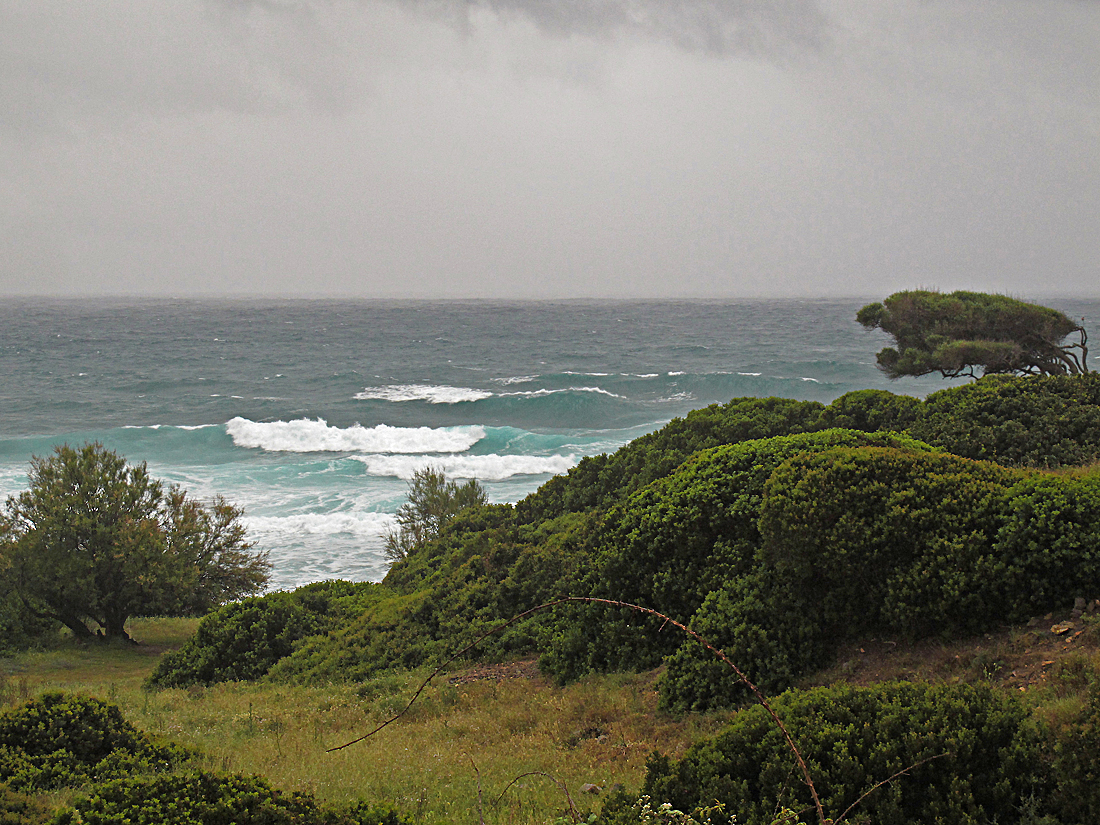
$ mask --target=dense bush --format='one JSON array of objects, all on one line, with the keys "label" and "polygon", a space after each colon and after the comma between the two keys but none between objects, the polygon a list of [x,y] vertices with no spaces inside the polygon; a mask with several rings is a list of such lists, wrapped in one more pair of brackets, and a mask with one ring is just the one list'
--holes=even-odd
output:
[{"label": "dense bush", "polygon": [[888,431],[903,432],[914,426],[922,417],[922,402],[915,397],[895,394],[882,390],[868,390],[850,392],[836,399],[822,411],[820,421],[822,428],[841,428],[858,430],[867,432]]},{"label": "dense bush", "polygon": [[262,777],[199,772],[182,775],[150,776],[127,778],[95,786],[52,819],[52,825],[113,825],[120,822],[135,825],[403,825],[404,821],[392,809],[374,808],[364,804],[342,809],[321,804],[310,794],[284,792],[272,787]]},{"label": "dense bush", "polygon": [[[609,513],[599,538],[599,550],[590,560],[578,594],[644,605],[686,622],[697,611],[707,594],[753,571],[761,539],[757,525],[765,484],[775,468],[792,456],[847,445],[891,445],[916,450],[929,448],[903,436],[891,433],[873,434],[831,429],[826,432],[752,440],[699,452],[670,476],[649,486]],[[637,612],[600,605],[579,605],[558,610],[543,665],[560,678],[572,679],[588,671],[653,667],[686,639],[672,631],[659,633],[660,619],[643,619]]]},{"label": "dense bush", "polygon": [[178,650],[166,653],[148,679],[148,685],[158,687],[174,687],[261,678],[279,660],[291,653],[296,642],[306,637],[324,632],[377,597],[375,585],[344,582],[322,582],[303,587],[291,592],[278,592],[226,605],[203,618],[194,636]]},{"label": "dense bush", "polygon": [[0,779],[16,790],[35,791],[142,772],[167,770],[192,758],[194,754],[180,746],[155,744],[143,733],[124,720],[118,708],[95,699],[58,693],[49,693],[21,707],[0,715]]},{"label": "dense bush", "polygon": [[[359,680],[393,668],[413,668],[442,661],[508,617],[562,594],[572,592],[578,566],[590,555],[587,545],[599,519],[598,514],[570,514],[535,525],[517,524],[511,517],[509,508],[481,508],[455,518],[441,533],[396,567],[384,584],[391,595],[334,631],[305,640],[295,652],[272,668],[271,678],[305,682]],[[485,640],[473,655],[483,658],[513,656],[533,650],[537,623],[518,624]]]},{"label": "dense bush", "polygon": [[605,509],[656,480],[668,475],[693,454],[703,449],[750,440],[815,431],[823,427],[819,420],[824,407],[820,403],[773,398],[736,398],[725,404],[692,411],[686,417],[674,419],[661,429],[634,440],[611,455],[587,457],[565,475],[553,478],[536,492],[516,505],[517,514],[521,521],[534,522],[567,513],[600,508]]},{"label": "dense bush", "polygon": [[922,417],[909,429],[912,435],[961,456],[995,461],[1004,465],[1048,468],[1081,465],[1100,460],[1100,372],[1083,375],[1021,378],[990,376],[970,384],[941,391],[930,395],[925,402]]},{"label": "dense bush", "polygon": [[1070,722],[1065,729],[1056,732],[1053,766],[1058,781],[1053,806],[1060,814],[1065,825],[1092,825],[1100,808],[1100,684],[1095,674],[1091,674],[1087,705],[1080,717]]},{"label": "dense bush", "polygon": [[[889,683],[869,688],[839,686],[787,693],[774,699],[773,706],[793,736],[806,762],[827,815],[838,817],[865,792],[905,768],[912,769],[869,794],[859,804],[857,811],[876,825],[972,825],[979,822],[1019,823],[1023,801],[1044,794],[1049,784],[1042,765],[1040,740],[1021,704],[984,686]],[[693,746],[678,763],[658,756],[650,761],[643,792],[684,812],[722,802],[726,816],[735,812],[738,825],[770,825],[780,804],[796,810],[812,809],[812,801],[783,736],[763,707],[755,706],[740,712],[722,732]]]},{"label": "dense bush", "polygon": [[[974,633],[1005,622],[1016,622],[1100,592],[1100,477],[1036,475],[949,455],[861,447],[798,455],[776,469],[767,483],[759,523],[762,539],[755,574],[712,591],[692,622],[695,629],[720,647],[755,680],[771,691],[788,687],[796,677],[827,662],[839,641],[854,634],[877,631],[911,637]],[[662,690],[667,706],[679,709],[700,708],[735,700],[742,691],[701,647],[692,644],[671,657]]]}]

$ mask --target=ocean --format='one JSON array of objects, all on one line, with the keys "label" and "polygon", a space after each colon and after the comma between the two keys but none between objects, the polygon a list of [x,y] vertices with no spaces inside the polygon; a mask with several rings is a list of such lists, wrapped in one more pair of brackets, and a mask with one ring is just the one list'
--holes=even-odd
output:
[{"label": "ocean", "polygon": [[[587,455],[608,452],[692,409],[739,396],[778,396],[827,402],[851,390],[874,387],[919,396],[952,384],[935,377],[889,382],[874,366],[874,354],[889,342],[885,334],[865,331],[853,318],[866,300],[703,302],[529,302],[269,300],[0,300],[0,497],[26,489],[28,461],[62,443],[99,442],[202,499],[219,494],[243,508],[249,535],[273,562],[272,588],[282,589],[324,579],[381,580],[387,567],[380,547],[415,470],[431,465],[458,479],[478,478],[494,502],[515,502]],[[1100,315],[1100,301],[1054,300],[1041,302],[1087,321]]]}]

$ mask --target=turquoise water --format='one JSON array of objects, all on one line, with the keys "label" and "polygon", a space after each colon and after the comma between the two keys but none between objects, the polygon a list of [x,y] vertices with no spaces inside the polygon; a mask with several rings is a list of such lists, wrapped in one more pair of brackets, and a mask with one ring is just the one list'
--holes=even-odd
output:
[{"label": "turquoise water", "polygon": [[[643,302],[557,303],[156,300],[152,301],[0,301],[0,496],[25,488],[28,459],[59,444],[97,440],[202,498],[219,494],[244,507],[251,536],[274,562],[273,585],[281,588],[332,577],[377,581],[386,572],[380,542],[415,470],[431,464],[458,478],[478,477],[494,501],[516,501],[588,454],[610,451],[692,409],[739,396],[781,396],[827,402],[850,390],[873,386],[920,396],[949,384],[937,378],[889,382],[874,368],[874,354],[888,339],[860,328],[853,317],[864,301]],[[1100,302],[1048,301],[1074,317],[1100,316]]]}]

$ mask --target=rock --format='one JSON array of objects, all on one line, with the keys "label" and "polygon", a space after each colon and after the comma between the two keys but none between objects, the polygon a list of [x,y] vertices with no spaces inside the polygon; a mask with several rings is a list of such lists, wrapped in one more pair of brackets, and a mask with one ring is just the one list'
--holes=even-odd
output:
[{"label": "rock", "polygon": [[1027,622],[1027,627],[1031,628],[1038,627],[1041,623],[1040,617],[1033,617]]},{"label": "rock", "polygon": [[1051,627],[1051,632],[1057,635],[1062,635],[1068,632],[1074,628],[1074,623],[1071,621],[1066,621],[1057,624]]},{"label": "rock", "polygon": [[597,785],[590,783],[585,783],[580,788],[580,792],[583,793],[593,794],[597,794],[601,792],[601,788]]}]

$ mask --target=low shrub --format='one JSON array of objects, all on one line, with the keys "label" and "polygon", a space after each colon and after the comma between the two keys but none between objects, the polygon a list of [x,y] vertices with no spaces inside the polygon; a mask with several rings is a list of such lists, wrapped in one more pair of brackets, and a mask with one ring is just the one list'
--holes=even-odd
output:
[{"label": "low shrub", "polygon": [[377,585],[335,581],[311,584],[291,592],[278,592],[224,605],[202,619],[193,637],[180,648],[163,656],[147,680],[149,686],[162,688],[256,679],[265,675],[274,664],[291,653],[296,643],[305,638],[328,630],[369,602],[378,598]]},{"label": "low shrub", "polygon": [[963,457],[990,460],[1009,466],[1048,468],[1085,465],[1100,460],[1100,372],[1076,376],[1021,377],[989,376],[972,383],[931,394],[926,400],[921,418],[909,430],[913,436]]},{"label": "low shrub", "polygon": [[[714,589],[693,618],[692,627],[726,652],[752,679],[771,691],[787,688],[800,676],[827,663],[841,640],[861,633],[885,632],[910,638],[972,634],[1000,624],[1016,622],[1100,592],[1100,474],[1055,476],[1011,469],[946,454],[864,447],[802,453],[776,468],[767,481],[760,510],[760,547],[753,572]],[[681,646],[669,659],[661,696],[666,709],[700,709],[736,701],[745,694],[699,645]]]},{"label": "low shrub", "polygon": [[[792,456],[829,450],[840,446],[885,445],[918,451],[930,448],[896,433],[866,433],[848,430],[829,430],[821,432],[753,440],[702,451],[678,468],[672,475],[645,488],[609,513],[598,536],[598,550],[589,560],[576,593],[644,605],[684,622],[694,615],[709,593],[719,590],[755,570],[761,538],[758,523],[766,482],[776,468]],[[644,618],[634,611],[598,605],[580,605],[559,609],[545,645],[544,668],[562,679],[574,679],[587,672],[652,667],[686,641],[682,634],[660,631],[661,620]]]},{"label": "low shrub", "polygon": [[683,418],[676,418],[657,431],[635,439],[611,455],[587,457],[565,475],[556,477],[516,505],[517,517],[523,522],[532,523],[566,513],[608,508],[649,484],[668,475],[696,452],[718,446],[765,438],[811,432],[823,429],[819,420],[824,407],[821,403],[780,398],[742,398],[692,411]]},{"label": "low shrub", "polygon": [[[958,684],[935,686],[913,683],[888,683],[866,688],[843,686],[786,692],[771,703],[797,743],[827,815],[837,818],[876,784],[909,769],[859,801],[856,813],[877,825],[971,825],[977,822],[1017,823],[1025,801],[1046,795],[1050,783],[1041,757],[1042,740],[1031,723],[1028,711],[1018,702],[987,687]],[[779,806],[812,812],[812,800],[785,740],[764,707],[754,706],[739,713],[722,732],[693,746],[679,762],[655,755],[649,762],[643,793],[685,812],[721,804],[721,822],[736,814],[737,825],[770,825]]]},{"label": "low shrub", "polygon": [[255,776],[197,772],[185,774],[135,777],[117,780],[96,786],[53,817],[50,825],[111,825],[122,822],[134,825],[404,825],[405,821],[391,809],[372,807],[364,804],[343,808],[331,807],[318,802],[311,794],[284,792],[272,787],[266,780]]},{"label": "low shrub", "polygon": [[143,772],[169,770],[195,757],[193,752],[180,746],[154,744],[148,736],[124,720],[117,707],[92,698],[58,693],[47,693],[19,708],[0,714],[0,779],[14,789],[22,791],[38,791]]}]

